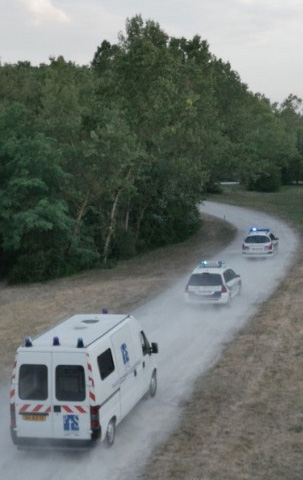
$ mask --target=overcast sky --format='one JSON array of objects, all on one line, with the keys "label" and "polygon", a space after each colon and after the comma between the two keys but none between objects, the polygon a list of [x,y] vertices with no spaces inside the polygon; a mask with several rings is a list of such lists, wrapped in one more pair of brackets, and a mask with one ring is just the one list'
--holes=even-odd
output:
[{"label": "overcast sky", "polygon": [[237,71],[242,81],[247,84],[251,91],[262,93],[273,102],[281,102],[291,93],[303,99],[303,61],[300,53],[303,42],[303,0],[55,0],[0,0],[0,58],[1,64],[28,60],[33,65],[49,62],[49,58],[61,55],[68,61],[81,65],[90,63],[98,46],[105,40],[116,44],[119,31],[125,32],[125,20],[141,13],[144,20],[155,20],[169,36],[183,37],[190,39],[197,34],[209,43],[211,53],[225,61],[229,61],[233,70]]}]

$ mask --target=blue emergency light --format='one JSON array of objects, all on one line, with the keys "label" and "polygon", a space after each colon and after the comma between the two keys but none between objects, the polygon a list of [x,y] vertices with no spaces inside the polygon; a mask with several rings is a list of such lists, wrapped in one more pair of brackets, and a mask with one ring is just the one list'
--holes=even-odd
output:
[{"label": "blue emergency light", "polygon": [[251,229],[250,227],[250,232],[268,232],[271,230],[268,228],[262,228],[252,227]]},{"label": "blue emergency light", "polygon": [[82,337],[79,337],[77,341],[77,348],[84,348],[84,344],[83,339]]},{"label": "blue emergency light", "polygon": [[225,264],[225,262],[221,260],[219,261],[208,261],[204,260],[200,262],[199,266],[202,268],[220,268],[224,266]]},{"label": "blue emergency light", "polygon": [[24,343],[25,347],[32,347],[32,341],[31,337],[27,336],[26,338],[25,336]]}]

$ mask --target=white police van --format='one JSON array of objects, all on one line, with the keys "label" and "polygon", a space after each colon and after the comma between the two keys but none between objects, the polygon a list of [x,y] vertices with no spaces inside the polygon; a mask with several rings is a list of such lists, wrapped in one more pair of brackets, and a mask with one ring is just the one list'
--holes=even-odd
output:
[{"label": "white police van", "polygon": [[116,314],[78,314],[64,320],[32,340],[27,336],[24,344],[18,348],[13,369],[10,395],[11,433],[13,442],[20,448],[50,446],[69,447],[86,447],[104,439],[110,447],[114,442],[116,427],[145,394],[155,396],[157,387],[157,371],[153,354],[158,353],[158,343],[150,344],[138,321],[133,316]]}]

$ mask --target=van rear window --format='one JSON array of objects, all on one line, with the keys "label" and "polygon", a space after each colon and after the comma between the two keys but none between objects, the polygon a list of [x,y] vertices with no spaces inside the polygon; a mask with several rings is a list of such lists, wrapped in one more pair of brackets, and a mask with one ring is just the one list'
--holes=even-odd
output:
[{"label": "van rear window", "polygon": [[85,386],[85,374],[83,366],[77,365],[60,365],[56,367],[56,396],[57,400],[64,401],[81,401],[85,400],[86,395]]},{"label": "van rear window", "polygon": [[23,400],[46,400],[48,396],[48,370],[46,365],[34,364],[24,364],[20,366],[19,377],[19,397]]}]

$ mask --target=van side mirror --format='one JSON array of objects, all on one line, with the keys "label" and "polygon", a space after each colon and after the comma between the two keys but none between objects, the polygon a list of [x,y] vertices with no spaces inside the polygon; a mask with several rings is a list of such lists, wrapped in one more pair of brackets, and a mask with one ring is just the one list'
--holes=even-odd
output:
[{"label": "van side mirror", "polygon": [[153,354],[157,354],[158,352],[158,343],[152,342],[151,344],[150,353]]}]

